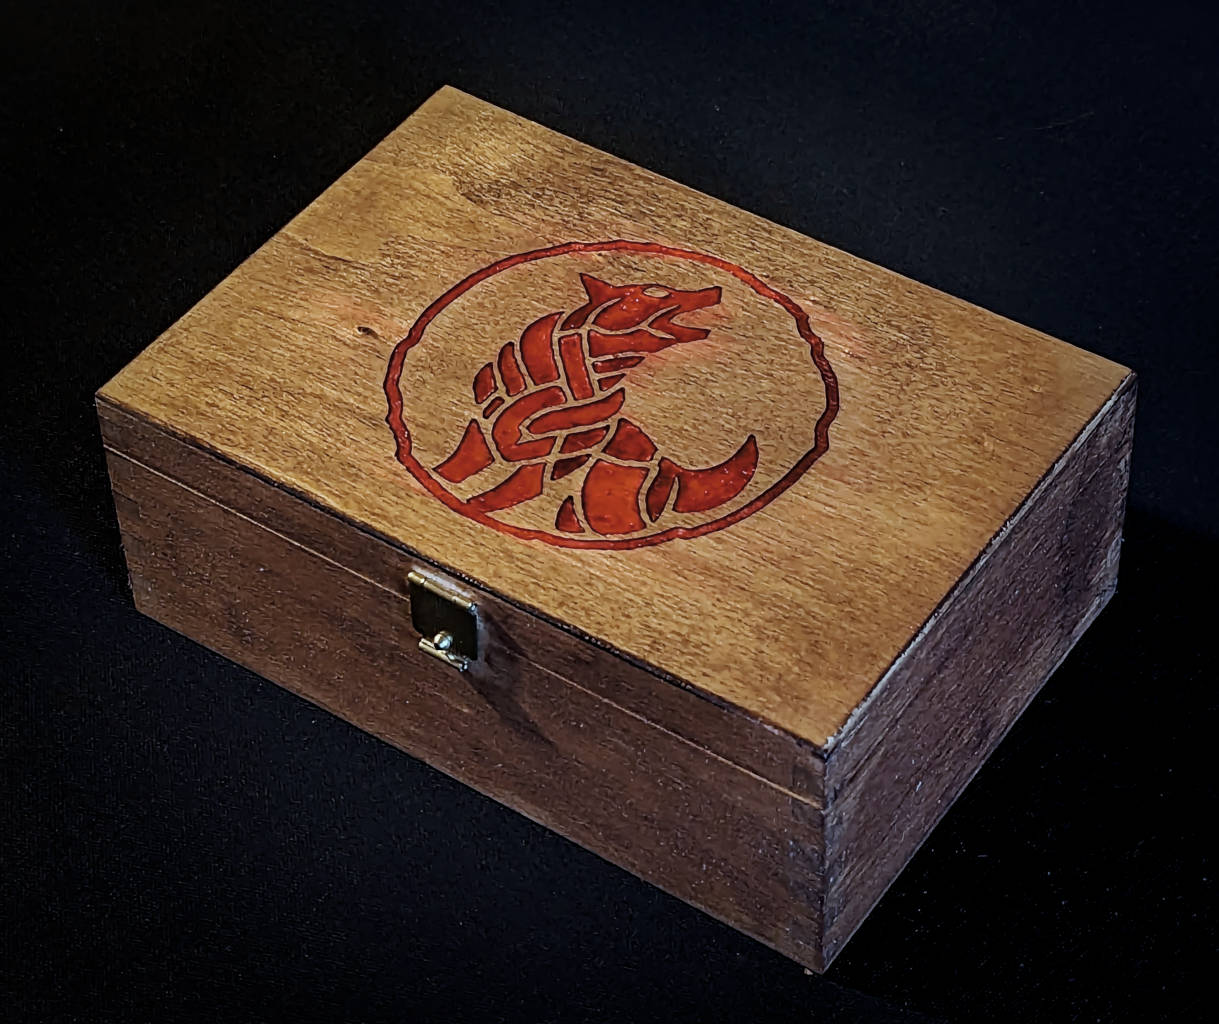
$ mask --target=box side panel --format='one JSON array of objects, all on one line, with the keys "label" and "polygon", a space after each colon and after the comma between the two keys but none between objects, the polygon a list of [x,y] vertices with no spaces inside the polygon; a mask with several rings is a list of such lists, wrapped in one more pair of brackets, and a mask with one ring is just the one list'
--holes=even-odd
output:
[{"label": "box side panel", "polygon": [[831,752],[827,765],[827,841],[826,960],[830,962],[1114,592],[1128,478],[1135,403],[1134,381],[1131,377],[1059,463],[975,574],[959,588],[894,670],[900,677],[886,682],[912,696],[860,761],[851,751],[852,740],[869,738],[867,727]]},{"label": "box side panel", "polygon": [[820,969],[821,812],[783,790],[588,690],[502,648],[492,674],[459,673],[418,651],[405,596],[359,574],[109,449],[107,457],[135,600],[140,610],[569,838],[812,968]]}]

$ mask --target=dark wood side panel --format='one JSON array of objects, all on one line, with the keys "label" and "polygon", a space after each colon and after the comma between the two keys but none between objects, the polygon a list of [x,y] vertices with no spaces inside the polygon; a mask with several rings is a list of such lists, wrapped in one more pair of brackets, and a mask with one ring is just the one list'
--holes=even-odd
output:
[{"label": "dark wood side panel", "polygon": [[[868,709],[877,719],[864,722],[830,753],[826,767],[827,815],[826,963],[832,960],[1115,590],[1129,468],[1136,390],[1131,376],[1037,490],[978,571],[956,591],[884,683],[908,698],[897,714],[881,705]],[[862,758],[851,746],[862,744]]]},{"label": "dark wood side panel", "polygon": [[820,969],[822,812],[810,804],[600,695],[540,667],[509,648],[500,648],[491,676],[471,678],[442,665],[417,650],[406,598],[111,450],[108,461],[135,601],[140,610],[427,762],[814,969]]},{"label": "dark wood side panel", "polygon": [[[501,600],[470,582],[493,620],[500,625],[505,642],[518,646],[521,656],[587,688],[786,789],[817,807],[823,806],[823,761],[818,750],[731,707],[685,688],[588,641],[524,609]],[[106,445],[269,528],[292,539],[388,589],[404,594],[406,573],[420,561],[412,552],[315,506],[253,474],[153,425],[108,401],[98,399],[99,420]]]}]

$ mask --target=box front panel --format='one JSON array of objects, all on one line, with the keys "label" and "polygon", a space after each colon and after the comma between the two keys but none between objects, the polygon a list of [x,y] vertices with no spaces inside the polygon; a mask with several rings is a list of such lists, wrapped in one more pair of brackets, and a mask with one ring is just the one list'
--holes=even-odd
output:
[{"label": "box front panel", "polygon": [[139,609],[656,884],[809,966],[820,969],[821,816],[818,808],[583,688],[523,660],[501,659],[493,676],[459,672],[420,652],[404,595],[368,579],[110,450],[108,460],[135,599]]},{"label": "box front panel", "polygon": [[[465,580],[476,599],[488,629],[488,657],[493,661],[528,661],[579,685],[632,713],[792,793],[819,808],[823,806],[824,761],[808,745],[766,726],[740,710],[711,701],[578,636],[558,622],[547,622],[528,610],[512,605]],[[355,527],[239,467],[157,429],[137,417],[104,402],[97,405],[105,445],[275,533],[286,536],[385,589],[405,595],[407,574],[421,563],[413,552]],[[447,565],[429,563],[444,576],[454,576]]]}]

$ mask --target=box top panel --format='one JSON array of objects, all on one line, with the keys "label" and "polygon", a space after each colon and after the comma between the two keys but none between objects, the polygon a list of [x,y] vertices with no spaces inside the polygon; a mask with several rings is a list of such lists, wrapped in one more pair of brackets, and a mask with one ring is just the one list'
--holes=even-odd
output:
[{"label": "box top panel", "polygon": [[446,567],[823,748],[1066,447],[1126,376],[1124,368],[913,282],[568,139],[452,89],[442,90],[104,387],[100,395]]}]

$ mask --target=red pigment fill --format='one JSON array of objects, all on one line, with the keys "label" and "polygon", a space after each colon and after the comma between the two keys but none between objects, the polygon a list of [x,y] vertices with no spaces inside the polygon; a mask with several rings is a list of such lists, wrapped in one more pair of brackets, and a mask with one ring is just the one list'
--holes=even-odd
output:
[{"label": "red pigment fill", "polygon": [[583,405],[558,409],[551,412],[544,413],[531,422],[529,429],[536,434],[540,434],[589,426],[609,418],[618,412],[624,402],[625,393],[622,388],[603,398]]},{"label": "red pigment fill", "polygon": [[523,333],[520,340],[520,350],[521,358],[532,381],[536,384],[553,383],[559,379],[559,371],[555,361],[552,343],[552,332],[561,316],[561,312],[555,312],[533,322]]},{"label": "red pigment fill", "polygon": [[588,274],[580,273],[580,280],[588,296],[589,302],[571,313],[563,325],[564,329],[572,329],[583,325],[594,310],[617,296],[617,290],[611,285]]},{"label": "red pigment fill", "polygon": [[564,499],[556,516],[555,526],[558,530],[568,533],[580,533],[584,532],[576,514],[572,497],[568,496]]},{"label": "red pigment fill", "polygon": [[484,437],[481,426],[472,419],[467,426],[462,438],[453,454],[436,468],[436,473],[451,482],[458,483],[487,467],[492,463],[493,457]]},{"label": "red pigment fill", "polygon": [[473,384],[473,391],[476,403],[482,404],[496,389],[494,373],[491,363],[487,363],[476,374]]},{"label": "red pigment fill", "polygon": [[594,446],[602,440],[608,432],[608,427],[601,427],[590,430],[569,434],[564,440],[559,450],[565,453],[581,451]]},{"label": "red pigment fill", "polygon": [[675,512],[703,512],[720,506],[738,495],[751,480],[757,465],[758,451],[755,437],[751,434],[740,449],[732,456],[719,465],[701,470],[688,470],[677,466],[678,493],[674,505]]},{"label": "red pigment fill", "polygon": [[500,374],[509,395],[517,395],[525,390],[526,384],[516,359],[513,343],[508,342],[501,348],[498,358],[498,363]]},{"label": "red pigment fill", "polygon": [[644,358],[641,354],[633,356],[623,356],[599,360],[593,364],[593,368],[596,372],[601,373],[630,369],[642,362]]},{"label": "red pigment fill", "polygon": [[573,472],[585,463],[589,458],[588,454],[571,457],[557,460],[554,464],[551,475],[552,480],[559,480]]},{"label": "red pigment fill", "polygon": [[573,397],[578,400],[592,398],[594,393],[585,362],[581,339],[578,334],[566,334],[559,339],[559,348],[565,374]]},{"label": "red pigment fill", "polygon": [[508,508],[539,495],[543,488],[544,463],[533,463],[519,468],[510,476],[497,486],[471,499],[469,504],[481,511],[488,512]]},{"label": "red pigment fill", "polygon": [[516,461],[548,455],[554,446],[555,438],[539,438],[527,441],[521,441],[521,427],[523,422],[541,409],[561,404],[566,400],[561,388],[552,386],[541,390],[530,393],[519,398],[506,407],[497,418],[492,428],[492,437],[501,455],[509,461]]},{"label": "red pigment fill", "polygon": [[474,377],[474,401],[481,405],[485,402],[495,389],[495,372],[490,363],[484,363],[482,368]]},{"label": "red pigment fill", "polygon": [[643,462],[650,461],[656,452],[655,445],[639,428],[627,420],[619,420],[617,429],[604,450],[606,454],[622,459]]},{"label": "red pigment fill", "polygon": [[582,499],[586,520],[594,531],[602,535],[614,535],[634,532],[644,529],[645,525],[639,513],[637,499],[648,471],[638,467],[624,466],[599,460],[589,469],[582,486]]},{"label": "red pigment fill", "polygon": [[675,481],[678,469],[677,465],[667,458],[661,458],[657,475],[648,489],[645,502],[649,517],[654,521],[659,518],[664,509]]}]

